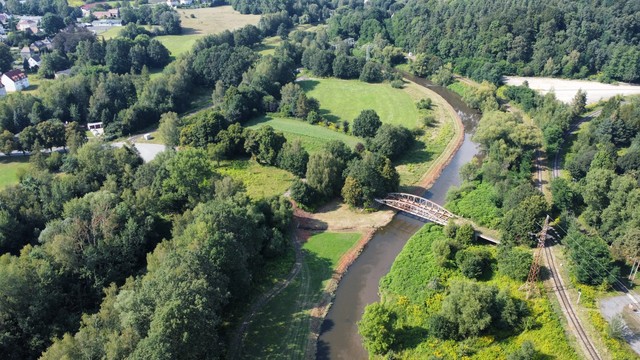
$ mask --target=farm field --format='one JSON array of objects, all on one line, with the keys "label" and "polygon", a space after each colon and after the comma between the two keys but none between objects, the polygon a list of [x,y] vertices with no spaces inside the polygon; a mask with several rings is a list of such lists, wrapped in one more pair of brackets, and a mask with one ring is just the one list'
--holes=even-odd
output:
[{"label": "farm field", "polygon": [[192,9],[178,9],[183,30],[181,35],[166,35],[157,37],[171,52],[174,58],[191,49],[197,40],[206,35],[219,33],[225,30],[233,30],[248,25],[257,25],[260,19],[260,15],[245,15],[233,10],[231,6],[218,6],[220,7]]},{"label": "farm field", "polygon": [[238,181],[242,181],[246,188],[247,194],[253,199],[258,199],[285,194],[295,177],[290,173],[284,170],[274,167],[263,166],[252,160],[233,160],[231,161],[223,161],[220,166],[215,169],[223,175],[227,175]]},{"label": "farm field", "polygon": [[553,90],[557,99],[565,103],[571,103],[571,102],[577,91],[581,89],[587,93],[587,104],[591,104],[619,95],[627,96],[628,95],[640,94],[640,85],[628,84],[629,83],[607,84],[594,81],[560,79],[556,78],[534,77],[520,77],[508,76],[503,78],[506,85],[522,85],[524,81],[528,82],[530,88],[545,94]]},{"label": "farm field", "polygon": [[242,358],[302,359],[309,335],[309,324],[312,318],[310,311],[321,296],[326,283],[331,277],[341,257],[360,239],[360,233],[330,233],[326,232],[311,236],[303,245],[305,261],[300,273],[293,282],[281,293],[269,302],[255,318],[246,336],[242,351]]},{"label": "farm field", "polygon": [[324,143],[330,140],[340,140],[344,142],[352,149],[360,140],[352,136],[317,125],[313,125],[299,119],[281,118],[269,116],[263,116],[253,120],[245,125],[249,128],[256,129],[263,126],[268,125],[272,127],[277,131],[283,132],[288,141],[300,140],[306,150],[310,153],[319,152],[323,147]]},{"label": "farm field", "polygon": [[[155,37],[164,44],[171,53],[172,56],[176,57],[190,50],[198,39],[209,34],[214,34],[219,33],[225,30],[233,30],[250,24],[257,25],[260,19],[260,15],[244,15],[233,10],[231,6],[219,6],[221,7],[190,9],[177,9],[180,16],[182,27],[182,34],[178,35],[165,35]],[[122,27],[114,27],[98,34],[104,38],[108,39],[116,37],[122,29]],[[144,26],[147,30],[151,30],[153,26]]]},{"label": "farm field", "polygon": [[19,156],[8,158],[6,157],[0,158],[0,190],[8,186],[18,183],[18,172],[22,169],[26,169],[29,165],[29,158],[25,156]]}]

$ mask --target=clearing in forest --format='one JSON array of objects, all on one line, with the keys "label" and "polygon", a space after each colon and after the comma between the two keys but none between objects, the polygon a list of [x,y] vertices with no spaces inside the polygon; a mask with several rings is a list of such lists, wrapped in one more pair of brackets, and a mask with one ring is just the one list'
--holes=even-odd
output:
[{"label": "clearing in forest", "polygon": [[221,7],[190,9],[177,9],[180,16],[182,28],[182,34],[178,35],[165,35],[157,37],[169,50],[174,57],[190,50],[198,39],[209,34],[214,34],[229,30],[241,28],[247,25],[257,25],[260,19],[260,15],[244,15],[232,9],[232,6],[219,6]]},{"label": "clearing in forest", "polygon": [[330,280],[341,257],[356,244],[362,234],[356,233],[332,233],[326,232],[310,236],[303,245],[304,261],[301,271],[292,283],[281,293],[270,301],[255,318],[244,340],[241,358],[300,359],[304,358],[305,349],[308,342],[310,321],[312,320],[311,311],[322,295],[326,283]]},{"label": "clearing in forest", "polygon": [[216,171],[223,175],[229,176],[235,180],[240,181],[245,185],[247,195],[253,199],[260,199],[269,197],[282,195],[291,185],[296,176],[284,170],[270,166],[264,166],[259,164],[254,160],[233,160],[229,161],[221,161],[220,166],[216,168]]},{"label": "clearing in forest", "polygon": [[[218,6],[220,7],[191,9],[177,9],[181,22],[183,32],[179,35],[165,35],[155,37],[164,44],[174,57],[191,50],[197,39],[210,34],[216,34],[227,30],[231,31],[249,25],[257,25],[260,19],[260,15],[244,15],[236,11],[230,6]],[[123,27],[113,27],[99,34],[105,39],[110,39],[118,36]],[[150,31],[154,26],[149,26],[147,25],[143,27]]]},{"label": "clearing in forest", "polygon": [[11,185],[17,184],[19,180],[18,174],[21,169],[26,169],[29,165],[29,157],[25,156],[8,157],[4,156],[0,160],[0,189],[4,188]]}]

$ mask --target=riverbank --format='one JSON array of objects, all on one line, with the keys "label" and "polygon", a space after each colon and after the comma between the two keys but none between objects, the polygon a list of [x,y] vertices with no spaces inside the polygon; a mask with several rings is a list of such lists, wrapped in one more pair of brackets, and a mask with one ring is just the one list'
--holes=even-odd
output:
[{"label": "riverbank", "polygon": [[[355,246],[342,256],[332,278],[326,286],[321,300],[312,310],[312,321],[310,327],[310,338],[305,355],[305,359],[315,359],[317,355],[317,345],[323,323],[333,303],[333,299],[343,277],[379,229],[383,228],[389,224],[396,213],[391,211],[391,215],[377,220],[369,231],[363,233],[362,237]],[[453,136],[439,156],[435,159],[421,178],[413,187],[412,192],[417,195],[423,195],[435,182],[452,160],[464,141],[464,126],[462,120],[453,107],[437,93],[413,82],[409,81],[409,83],[420,89],[424,94],[431,98],[436,98],[438,106],[443,106],[448,114],[448,118],[452,120],[454,132]],[[336,224],[327,223],[327,229],[335,231],[341,228]],[[328,219],[326,215],[321,217],[321,223]],[[345,217],[339,216],[335,218],[344,221]],[[313,214],[308,218],[313,219]],[[440,126],[446,125],[441,123]]]}]

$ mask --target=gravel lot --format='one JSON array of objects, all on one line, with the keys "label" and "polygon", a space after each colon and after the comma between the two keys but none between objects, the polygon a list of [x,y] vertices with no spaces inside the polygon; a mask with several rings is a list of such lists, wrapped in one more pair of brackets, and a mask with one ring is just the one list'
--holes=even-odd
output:
[{"label": "gravel lot", "polygon": [[[135,143],[134,145],[139,152],[144,162],[148,162],[154,159],[157,155],[165,150],[165,146],[164,145],[144,143]],[[111,144],[116,147],[122,147],[125,143],[119,142]]]},{"label": "gravel lot", "polygon": [[619,94],[624,95],[629,95],[640,94],[640,85],[635,85],[624,83],[618,83],[617,85],[600,83],[592,81],[559,79],[555,78],[533,77],[504,77],[504,83],[510,85],[521,85],[525,80],[528,81],[530,88],[539,91],[544,94],[553,89],[558,99],[563,102],[570,103],[578,90],[581,89],[587,92],[587,104],[595,103],[603,99],[607,99]]},{"label": "gravel lot", "polygon": [[[600,310],[605,319],[609,322],[617,315],[621,314],[624,308],[628,306],[632,301],[628,295],[622,295],[601,300],[599,303]],[[636,353],[640,354],[640,334],[633,333],[628,327],[625,336],[625,340],[630,343],[631,346]]]}]

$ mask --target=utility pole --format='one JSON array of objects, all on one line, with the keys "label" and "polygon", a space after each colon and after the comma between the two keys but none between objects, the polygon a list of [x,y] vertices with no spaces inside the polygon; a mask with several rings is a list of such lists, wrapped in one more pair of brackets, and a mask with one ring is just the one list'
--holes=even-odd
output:
[{"label": "utility pole", "polygon": [[540,263],[542,255],[544,249],[547,236],[547,232],[549,228],[549,217],[547,214],[542,230],[537,234],[538,240],[538,244],[534,254],[533,261],[531,265],[530,269],[526,283],[521,286],[520,290],[526,292],[526,298],[529,299],[533,293],[539,295],[539,290],[536,283],[538,279],[540,267]]},{"label": "utility pole", "polygon": [[632,281],[635,280],[636,275],[640,266],[640,262],[636,259],[633,264],[628,279]]}]

